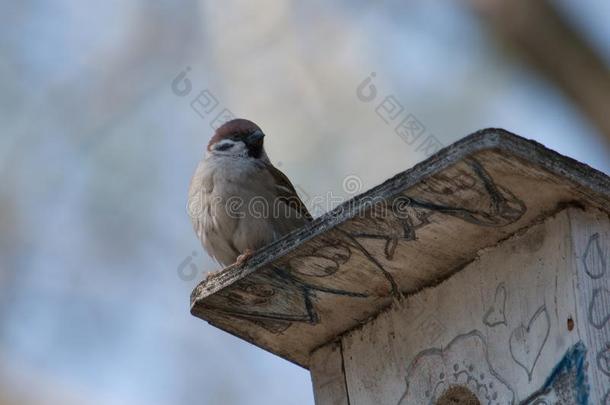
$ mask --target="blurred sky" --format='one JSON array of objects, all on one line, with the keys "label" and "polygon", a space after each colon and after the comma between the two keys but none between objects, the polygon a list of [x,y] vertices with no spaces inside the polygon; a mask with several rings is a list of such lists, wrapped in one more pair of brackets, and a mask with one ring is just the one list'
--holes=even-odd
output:
[{"label": "blurred sky", "polygon": [[[610,147],[563,94],[531,70],[495,39],[461,1],[285,1],[103,1],[3,1],[0,5],[0,265],[0,404],[313,404],[309,372],[215,329],[189,314],[189,293],[206,272],[218,268],[203,254],[185,211],[187,184],[208,140],[215,115],[226,108],[236,115],[256,121],[267,134],[267,150],[273,162],[286,172],[318,216],[328,208],[311,206],[314,196],[351,196],[342,188],[345,176],[358,176],[363,191],[426,158],[424,152],[404,142],[374,111],[381,100],[390,94],[425,126],[425,133],[447,145],[478,129],[500,126],[610,173]],[[575,2],[559,1],[561,12],[587,37],[602,57],[610,63],[610,3],[603,0]],[[215,111],[202,117],[189,104],[205,89],[219,101]],[[365,103],[356,96],[357,86],[374,71],[378,97]],[[188,67],[191,92],[181,97],[172,92],[172,80]],[[177,268],[192,259],[199,270],[192,280],[181,277]]]}]

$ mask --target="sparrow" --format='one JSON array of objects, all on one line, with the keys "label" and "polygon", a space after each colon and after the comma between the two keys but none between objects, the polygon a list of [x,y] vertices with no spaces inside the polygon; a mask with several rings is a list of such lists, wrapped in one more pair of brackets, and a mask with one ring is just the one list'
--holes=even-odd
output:
[{"label": "sparrow", "polygon": [[258,125],[246,119],[233,119],[220,126],[209,141],[206,154],[197,167],[190,183],[188,201],[188,209],[195,232],[207,253],[224,267],[234,263],[243,264],[255,251],[288,233],[303,226],[313,219],[287,176],[272,164],[264,148],[264,139],[265,135]]}]

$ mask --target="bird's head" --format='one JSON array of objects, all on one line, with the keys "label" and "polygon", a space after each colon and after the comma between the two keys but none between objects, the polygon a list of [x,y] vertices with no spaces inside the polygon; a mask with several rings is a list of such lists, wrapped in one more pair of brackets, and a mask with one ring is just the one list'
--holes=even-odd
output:
[{"label": "bird's head", "polygon": [[263,144],[264,134],[258,125],[246,119],[234,119],[227,122],[217,129],[210,141],[207,148],[209,153],[213,155],[241,157],[268,160]]}]

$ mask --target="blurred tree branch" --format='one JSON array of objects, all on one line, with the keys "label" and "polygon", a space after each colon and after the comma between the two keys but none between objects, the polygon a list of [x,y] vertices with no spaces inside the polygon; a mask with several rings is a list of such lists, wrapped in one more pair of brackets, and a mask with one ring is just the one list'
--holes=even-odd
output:
[{"label": "blurred tree branch", "polygon": [[604,62],[582,37],[557,11],[548,0],[468,0],[477,12],[496,32],[522,55],[526,62],[555,84],[570,97],[573,101],[606,138],[610,143],[610,71]]}]

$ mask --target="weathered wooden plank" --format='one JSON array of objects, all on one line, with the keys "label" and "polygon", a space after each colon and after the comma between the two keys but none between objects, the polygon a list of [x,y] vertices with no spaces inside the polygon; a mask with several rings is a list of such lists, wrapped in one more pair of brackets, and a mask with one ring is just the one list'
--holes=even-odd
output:
[{"label": "weathered wooden plank", "polygon": [[[572,249],[568,211],[564,210],[542,222],[502,242],[479,253],[475,261],[436,287],[427,289],[396,304],[362,327],[347,334],[343,339],[344,357],[349,396],[352,404],[435,404],[451,386],[462,386],[478,398],[481,404],[557,403],[551,400],[559,391],[551,389],[547,392],[543,388],[548,381],[553,382],[553,370],[566,358],[565,365],[572,365],[582,352],[581,324],[586,320],[577,315],[577,302],[573,282]],[[576,377],[585,373],[584,367],[567,367],[561,375],[563,387],[576,382]],[[586,386],[582,385],[564,395],[570,395],[586,390]],[[563,400],[562,404],[581,404]]]},{"label": "weathered wooden plank", "polygon": [[316,405],[350,405],[347,390],[343,362],[342,351],[340,342],[333,342],[322,347],[313,352],[311,356],[310,367],[315,401]]},{"label": "weathered wooden plank", "polygon": [[586,212],[578,210],[570,210],[570,219],[574,254],[573,261],[575,272],[573,281],[578,295],[578,313],[580,333],[586,340],[591,392],[591,404],[597,404],[610,405],[610,270],[609,266],[610,254],[610,221],[607,213],[590,210]]},{"label": "weathered wooden plank", "polygon": [[310,225],[261,250],[245,266],[228,268],[212,276],[198,286],[192,293],[192,313],[227,331],[307,368],[311,351],[364,322],[404,294],[408,294],[441,281],[474,259],[479,250],[491,246],[559,210],[568,202],[610,211],[610,181],[602,174],[536,144],[500,130],[486,130],[465,138],[422,163],[317,219]]}]

